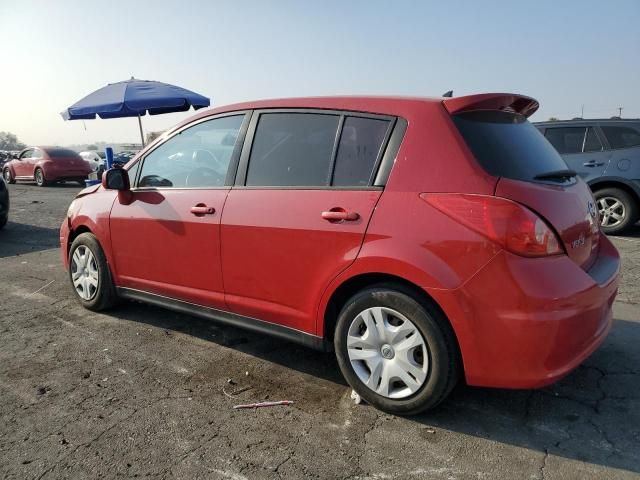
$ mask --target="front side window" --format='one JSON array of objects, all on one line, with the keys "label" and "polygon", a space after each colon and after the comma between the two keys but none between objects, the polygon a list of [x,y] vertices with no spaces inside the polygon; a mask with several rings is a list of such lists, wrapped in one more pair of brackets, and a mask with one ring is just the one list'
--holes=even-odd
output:
[{"label": "front side window", "polygon": [[[145,157],[137,187],[190,188],[223,187],[229,165],[244,118],[243,114],[209,120],[184,130],[170,138]],[[129,172],[130,179],[133,180],[138,166],[134,166]]]},{"label": "front side window", "polygon": [[246,180],[246,186],[325,186],[329,184],[332,155],[340,116],[329,114],[290,113],[265,113],[260,115],[250,155]]},{"label": "front side window", "polygon": [[385,120],[357,117],[346,117],[341,135],[336,159],[332,185],[337,186],[365,186],[369,184],[376,162],[380,154],[390,121]]},{"label": "front side window", "polygon": [[555,148],[560,154],[566,154],[581,153],[582,151],[586,131],[586,127],[562,127],[560,128],[547,128],[545,135],[547,139]]},{"label": "front side window", "polygon": [[612,149],[628,148],[640,146],[640,132],[634,128],[618,126],[600,126],[605,135]]},{"label": "front side window", "polygon": [[34,150],[27,150],[22,153],[19,158],[22,159],[26,159],[31,158],[33,151]]}]

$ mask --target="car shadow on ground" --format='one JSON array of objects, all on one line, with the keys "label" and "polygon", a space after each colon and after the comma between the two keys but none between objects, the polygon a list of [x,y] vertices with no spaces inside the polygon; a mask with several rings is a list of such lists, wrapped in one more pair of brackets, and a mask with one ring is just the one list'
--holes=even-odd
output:
[{"label": "car shadow on ground", "polygon": [[10,220],[0,232],[0,258],[31,253],[35,252],[59,247],[59,228],[48,228],[14,222]]},{"label": "car shadow on ground", "polygon": [[[640,377],[640,354],[636,347],[640,340],[640,323],[617,320],[608,341],[573,373],[554,385],[540,390],[507,390],[469,387],[461,383],[443,404],[432,411],[408,418],[408,422],[417,422],[425,433],[425,445],[439,439],[431,433],[434,428],[442,433],[455,432],[487,440],[538,451],[546,455],[550,454],[571,459],[640,473],[640,451],[637,447],[640,438],[637,387],[632,386]],[[226,347],[232,348],[250,355],[348,388],[340,372],[333,354],[318,352],[284,341],[185,315],[168,315],[166,310],[133,302],[126,302],[113,312],[120,318],[190,335]]]}]

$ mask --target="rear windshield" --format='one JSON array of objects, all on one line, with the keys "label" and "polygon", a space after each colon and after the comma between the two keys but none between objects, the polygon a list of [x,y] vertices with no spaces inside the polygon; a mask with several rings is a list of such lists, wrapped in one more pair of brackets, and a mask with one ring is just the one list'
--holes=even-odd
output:
[{"label": "rear windshield", "polygon": [[74,151],[69,149],[59,148],[51,148],[49,149],[45,149],[50,158],[54,159],[56,158],[73,157],[77,157],[80,155]]},{"label": "rear windshield", "polygon": [[499,111],[474,111],[458,114],[453,117],[455,124],[475,157],[484,169],[491,175],[519,180],[530,180],[539,175],[568,169],[567,165],[554,148],[534,126],[523,115]]}]

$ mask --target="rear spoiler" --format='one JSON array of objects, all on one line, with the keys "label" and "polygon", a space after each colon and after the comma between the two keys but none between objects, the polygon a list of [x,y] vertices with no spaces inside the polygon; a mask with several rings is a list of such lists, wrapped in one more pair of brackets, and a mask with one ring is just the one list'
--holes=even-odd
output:
[{"label": "rear spoiler", "polygon": [[505,93],[489,93],[450,98],[442,101],[444,106],[451,115],[464,112],[480,110],[498,110],[521,114],[527,117],[531,115],[538,109],[539,105],[537,101],[530,97],[522,95]]}]

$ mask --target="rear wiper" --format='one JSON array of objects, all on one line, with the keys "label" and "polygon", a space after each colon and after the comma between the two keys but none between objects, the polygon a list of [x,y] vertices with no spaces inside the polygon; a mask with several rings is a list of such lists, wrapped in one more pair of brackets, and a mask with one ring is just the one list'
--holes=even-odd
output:
[{"label": "rear wiper", "polygon": [[535,176],[534,179],[538,180],[561,179],[569,179],[574,177],[578,174],[574,170],[566,169],[561,170],[557,170],[544,173]]}]

